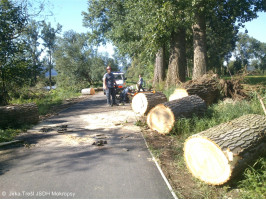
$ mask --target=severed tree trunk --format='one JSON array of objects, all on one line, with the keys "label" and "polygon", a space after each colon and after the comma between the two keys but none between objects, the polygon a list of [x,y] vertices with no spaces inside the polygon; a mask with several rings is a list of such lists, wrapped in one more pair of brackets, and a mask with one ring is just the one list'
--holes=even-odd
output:
[{"label": "severed tree trunk", "polygon": [[180,118],[187,117],[191,117],[195,114],[199,115],[205,112],[207,108],[206,103],[199,97],[195,95],[191,95],[193,96],[188,96],[181,99],[176,100],[167,102],[162,104],[160,104],[153,108],[149,113],[147,117],[147,123],[150,128],[160,133],[161,134],[168,134],[173,128],[175,124],[175,121],[179,119]]},{"label": "severed tree trunk", "polygon": [[206,73],[207,59],[207,53],[206,34],[206,27],[205,16],[203,12],[196,11],[195,14],[195,23],[192,27],[193,31],[193,38],[194,58],[194,63],[193,74],[192,79],[195,80],[201,77]]},{"label": "severed tree trunk", "polygon": [[86,88],[81,90],[82,95],[94,95],[95,93],[95,89],[93,88]]},{"label": "severed tree trunk", "polygon": [[218,75],[216,74],[205,74],[200,78],[194,81],[189,81],[179,86],[171,96],[170,94],[169,100],[174,100],[190,95],[197,95],[203,99],[206,103],[208,105],[212,105],[210,104],[215,103],[220,99],[224,98],[241,99],[247,99],[250,97],[244,92],[243,87],[240,83],[239,80],[227,80],[219,79]]},{"label": "severed tree trunk", "polygon": [[152,108],[159,104],[163,103],[167,101],[167,97],[162,93],[157,92],[155,93],[138,93],[137,96],[136,94],[132,100],[132,108],[134,112],[138,114],[143,115],[147,114]]},{"label": "severed tree trunk", "polygon": [[220,91],[219,86],[217,80],[213,79],[207,79],[202,82],[201,81],[195,82],[188,82],[188,83],[183,85],[183,88],[179,88],[175,90],[175,91],[169,98],[169,100],[173,100],[181,98],[185,96],[192,95],[197,95],[203,99],[206,103],[208,105],[210,105],[216,102],[217,102],[220,97]]},{"label": "severed tree trunk", "polygon": [[203,181],[209,184],[218,185],[225,183],[237,175],[243,172],[243,170],[260,156],[266,156],[266,118],[265,116],[250,114],[252,115],[246,115],[228,122],[209,129],[189,137],[184,144],[184,157],[188,168],[193,175]]},{"label": "severed tree trunk", "polygon": [[0,126],[2,127],[17,126],[25,124],[35,124],[38,122],[39,118],[38,108],[36,104],[32,103],[28,104],[17,105],[7,106],[1,106],[0,109]]},{"label": "severed tree trunk", "polygon": [[158,50],[158,51],[156,55],[155,63],[154,74],[153,87],[155,87],[155,86],[163,81],[165,77],[165,70],[166,66],[165,59],[165,46],[164,46],[162,47]]},{"label": "severed tree trunk", "polygon": [[176,85],[181,82],[185,82],[186,72],[186,34],[185,29],[180,28],[177,32],[173,32],[171,36],[170,56],[169,61],[166,85],[168,87],[175,85]]}]

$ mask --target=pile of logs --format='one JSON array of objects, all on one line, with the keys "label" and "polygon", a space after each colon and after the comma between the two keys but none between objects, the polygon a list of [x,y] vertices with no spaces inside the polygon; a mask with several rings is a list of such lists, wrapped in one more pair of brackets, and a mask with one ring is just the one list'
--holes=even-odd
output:
[{"label": "pile of logs", "polygon": [[[216,185],[220,185],[226,183],[234,177],[243,172],[245,168],[253,162],[260,156],[266,156],[266,116],[252,114],[241,117],[191,136],[186,141],[184,145],[184,157],[187,167],[193,176],[209,184]],[[215,75],[207,75],[196,81],[189,81],[177,88],[169,98],[169,103],[162,94],[138,94],[133,98],[132,107],[134,111],[143,115],[147,115],[147,123],[149,128],[161,134],[166,134],[170,133],[176,123],[175,122],[181,118],[186,118],[195,115],[202,115],[206,110],[208,105],[212,104],[223,98],[242,99],[248,98],[238,80],[224,80],[220,79]],[[261,97],[260,100],[266,115],[266,110]]]},{"label": "pile of logs", "polygon": [[16,105],[2,106],[0,108],[0,126],[1,128],[12,127],[21,125],[26,124],[35,124],[38,122],[39,118],[39,114],[37,105],[33,103],[31,103],[29,104]]}]

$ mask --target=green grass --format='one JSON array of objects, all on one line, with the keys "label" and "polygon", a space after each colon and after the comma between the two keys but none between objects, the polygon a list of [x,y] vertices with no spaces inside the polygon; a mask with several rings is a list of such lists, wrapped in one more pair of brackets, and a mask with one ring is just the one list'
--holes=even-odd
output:
[{"label": "green grass", "polygon": [[14,138],[17,137],[15,136],[21,132],[21,130],[19,129],[6,129],[4,130],[0,129],[0,142],[6,142],[14,140]]},{"label": "green grass", "polygon": [[252,166],[251,166],[245,170],[244,176],[245,178],[241,181],[239,183],[239,187],[241,190],[241,194],[242,198],[247,199],[265,199],[266,197],[266,159],[265,157],[257,160],[257,162]]},{"label": "green grass", "polygon": [[260,84],[266,86],[266,75],[262,76],[246,76],[244,81],[246,84],[255,85]]},{"label": "green grass", "polygon": [[31,125],[24,125],[18,128],[14,128],[0,129],[0,142],[8,142],[14,140],[17,135],[22,132],[23,132],[32,127]]},{"label": "green grass", "polygon": [[[17,104],[32,103],[36,103],[38,107],[40,116],[41,115],[45,115],[51,111],[53,107],[54,106],[62,104],[65,99],[68,99],[80,96],[80,93],[69,91],[57,90],[54,90],[50,91],[43,91],[39,92],[34,95],[34,98],[26,99],[20,98],[14,99],[9,103],[12,104]],[[9,127],[4,129],[0,127],[0,142],[7,142],[13,140],[20,133],[26,130],[32,126],[26,124],[20,127]]]},{"label": "green grass", "polygon": [[43,92],[38,94],[35,98],[29,99],[17,98],[19,99],[14,99],[9,103],[14,104],[34,103],[38,104],[37,105],[39,110],[39,114],[42,115],[44,115],[50,112],[51,108],[54,106],[62,104],[65,99],[68,99],[80,96],[80,93],[75,92],[71,91],[59,90],[53,90],[51,91],[43,91]]},{"label": "green grass", "polygon": [[173,130],[172,129],[172,134],[182,135],[183,137],[187,137],[193,134],[200,132],[217,125],[234,119],[247,114],[263,114],[263,111],[260,104],[258,99],[255,97],[250,101],[243,101],[228,103],[220,102],[209,107],[207,111],[204,116],[194,116],[191,118],[183,118],[177,121]]}]

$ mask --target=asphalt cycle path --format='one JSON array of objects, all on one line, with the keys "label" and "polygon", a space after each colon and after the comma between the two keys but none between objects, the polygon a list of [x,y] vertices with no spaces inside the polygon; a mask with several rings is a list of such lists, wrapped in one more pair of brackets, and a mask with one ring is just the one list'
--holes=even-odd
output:
[{"label": "asphalt cycle path", "polygon": [[135,125],[136,117],[129,105],[124,106],[106,107],[106,99],[102,92],[95,95],[59,113],[58,115],[46,120],[20,136],[25,143],[0,148],[0,198],[91,198],[96,199],[101,198],[110,199],[115,198],[119,199],[140,198],[158,199],[162,198],[166,199],[173,198],[173,196],[155,164],[142,136],[140,128]]}]

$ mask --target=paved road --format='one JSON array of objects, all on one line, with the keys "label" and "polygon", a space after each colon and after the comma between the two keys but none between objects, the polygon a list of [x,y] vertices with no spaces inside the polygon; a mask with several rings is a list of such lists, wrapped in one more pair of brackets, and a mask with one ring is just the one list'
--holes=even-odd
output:
[{"label": "paved road", "polygon": [[[77,104],[65,110],[58,115],[43,122],[20,137],[28,143],[4,148],[0,148],[0,198],[155,198],[173,198],[150,155],[146,147],[139,128],[134,123],[136,119],[134,114],[130,109],[129,105],[117,107],[109,108],[105,106],[105,97],[100,93]],[[57,132],[59,126],[68,124],[67,132],[61,133]],[[103,146],[97,146],[91,144],[100,140],[108,142]],[[48,131],[43,133],[41,130]]]}]

